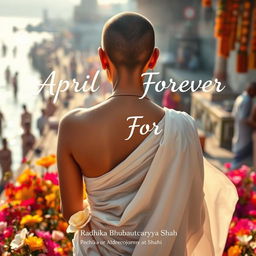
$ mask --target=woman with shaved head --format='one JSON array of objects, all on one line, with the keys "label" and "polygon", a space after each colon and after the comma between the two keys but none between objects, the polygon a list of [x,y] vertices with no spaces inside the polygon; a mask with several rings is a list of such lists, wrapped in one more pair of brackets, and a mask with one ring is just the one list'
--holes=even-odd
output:
[{"label": "woman with shaved head", "polygon": [[[154,70],[160,51],[155,46],[154,30],[150,21],[140,14],[125,12],[117,15],[108,20],[103,29],[101,46],[99,52],[101,64],[113,86],[113,94],[102,103],[88,109],[76,109],[65,116],[60,123],[58,142],[58,165],[63,215],[69,223],[68,232],[75,232],[73,243],[74,255],[135,256],[181,256],[185,255],[210,256],[222,255],[230,221],[237,199],[235,188],[223,174],[204,161],[194,120],[186,113],[162,108],[155,104],[147,97],[141,97],[144,92],[142,74],[148,70]],[[83,202],[83,182],[86,187],[87,199]]]}]

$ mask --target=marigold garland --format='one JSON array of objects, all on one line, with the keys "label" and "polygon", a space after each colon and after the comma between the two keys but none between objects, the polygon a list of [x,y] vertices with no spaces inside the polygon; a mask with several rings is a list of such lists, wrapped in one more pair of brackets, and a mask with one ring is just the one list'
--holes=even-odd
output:
[{"label": "marigold garland", "polygon": [[[217,6],[215,22],[215,28],[214,33],[217,40],[218,44],[217,55],[227,59],[232,50],[237,50],[237,72],[241,73],[245,73],[250,69],[256,69],[256,1],[252,0],[217,0]],[[202,0],[202,7],[209,7],[212,5],[212,1]]]},{"label": "marigold garland", "polygon": [[202,0],[202,6],[205,7],[211,7],[212,5],[212,1],[210,0]]}]

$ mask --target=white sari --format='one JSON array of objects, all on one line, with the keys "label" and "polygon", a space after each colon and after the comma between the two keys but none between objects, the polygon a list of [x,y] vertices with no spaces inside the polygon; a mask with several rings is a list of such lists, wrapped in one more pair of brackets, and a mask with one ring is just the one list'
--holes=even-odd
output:
[{"label": "white sari", "polygon": [[126,159],[108,173],[96,178],[84,178],[90,207],[90,222],[81,230],[76,232],[73,242],[74,248],[74,255],[79,256],[85,255],[92,256],[100,255],[107,256],[127,255],[138,256],[182,256],[186,255],[203,256],[221,256],[224,249],[230,223],[238,197],[235,188],[225,175],[207,162],[203,157],[194,121],[187,113],[165,109],[165,115],[158,125],[162,131],[160,135],[154,135],[153,131]]}]

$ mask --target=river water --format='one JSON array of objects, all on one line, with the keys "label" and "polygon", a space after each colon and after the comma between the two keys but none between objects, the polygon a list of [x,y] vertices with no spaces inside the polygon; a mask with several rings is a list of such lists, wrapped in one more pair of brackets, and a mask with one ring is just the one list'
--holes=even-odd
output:
[{"label": "river water", "polygon": [[[0,109],[3,113],[5,117],[3,136],[7,138],[13,154],[13,165],[12,167],[14,171],[19,167],[22,159],[21,142],[21,135],[23,131],[20,125],[20,118],[22,110],[22,104],[26,104],[29,111],[33,113],[33,118],[32,131],[37,138],[39,135],[36,129],[36,121],[39,116],[42,105],[40,98],[35,94],[38,87],[40,75],[31,65],[28,55],[30,49],[33,44],[52,37],[49,33],[36,33],[38,32],[27,33],[24,29],[27,24],[36,24],[41,20],[38,18],[8,17],[0,17],[1,30],[0,35]],[[19,73],[18,85],[19,83],[18,97],[17,101],[14,100],[12,86],[6,84],[4,75],[5,69],[9,64],[12,76],[17,70]],[[2,55],[2,43],[5,43],[8,47],[7,54],[4,58]],[[14,26],[21,28],[18,32],[13,33],[12,29]],[[17,48],[17,54],[15,59],[12,49],[16,46]]]}]

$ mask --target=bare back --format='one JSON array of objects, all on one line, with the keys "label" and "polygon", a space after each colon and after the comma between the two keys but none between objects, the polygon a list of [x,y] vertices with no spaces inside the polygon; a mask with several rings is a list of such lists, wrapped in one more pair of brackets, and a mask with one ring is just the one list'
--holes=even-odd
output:
[{"label": "bare back", "polygon": [[[127,157],[131,152],[135,150],[138,146],[150,133],[143,135],[140,134],[140,127],[145,124],[148,124],[152,129],[154,121],[156,125],[164,116],[164,110],[148,99],[139,99],[135,97],[121,97],[109,99],[105,102],[87,110],[81,109],[75,111],[68,117],[70,126],[68,137],[69,142],[67,144],[74,159],[79,166],[83,174],[87,177],[98,177],[110,171]],[[132,116],[143,116],[143,118],[137,119],[137,124],[141,126],[134,129],[134,133],[129,140],[125,140],[131,132],[130,124],[131,126],[134,119],[126,120]]]}]

